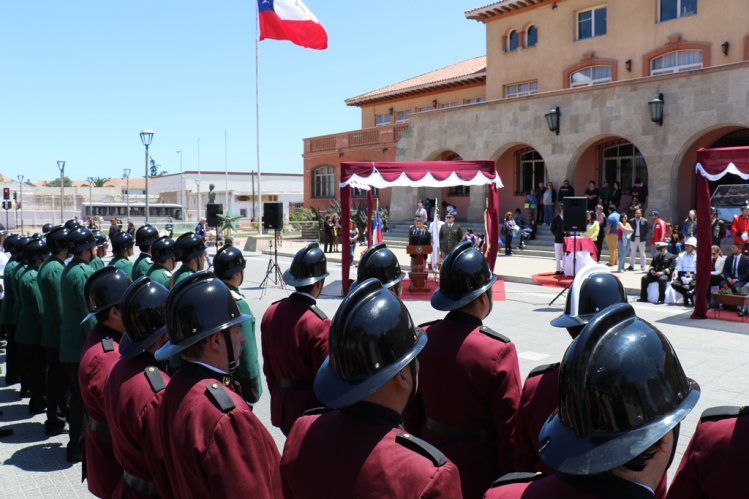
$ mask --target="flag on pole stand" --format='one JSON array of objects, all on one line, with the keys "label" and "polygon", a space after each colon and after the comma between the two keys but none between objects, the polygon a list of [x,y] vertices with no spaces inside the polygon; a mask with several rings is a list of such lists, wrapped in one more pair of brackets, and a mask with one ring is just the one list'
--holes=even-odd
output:
[{"label": "flag on pole stand", "polygon": [[434,272],[438,271],[439,255],[439,240],[440,222],[438,212],[438,203],[435,197],[433,221],[430,227],[432,242],[431,264]]},{"label": "flag on pole stand", "polygon": [[321,50],[327,48],[327,34],[323,26],[316,17],[301,0],[258,0],[258,7],[260,27],[260,40],[266,39],[287,40],[297,45],[308,48]]},{"label": "flag on pole stand", "polygon": [[372,226],[372,236],[373,245],[380,244],[383,240],[382,231],[383,227],[382,220],[380,213],[379,204],[379,200],[377,200],[377,206],[376,208]]}]

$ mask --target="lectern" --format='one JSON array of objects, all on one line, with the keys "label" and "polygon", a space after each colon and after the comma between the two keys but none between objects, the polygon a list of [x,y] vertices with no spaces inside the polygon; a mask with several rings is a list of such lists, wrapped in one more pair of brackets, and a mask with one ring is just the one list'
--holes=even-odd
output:
[{"label": "lectern", "polygon": [[411,256],[411,272],[409,272],[410,285],[409,290],[412,291],[429,291],[429,288],[427,284],[428,274],[425,261],[426,257],[432,252],[432,245],[408,245],[406,249],[407,253]]}]

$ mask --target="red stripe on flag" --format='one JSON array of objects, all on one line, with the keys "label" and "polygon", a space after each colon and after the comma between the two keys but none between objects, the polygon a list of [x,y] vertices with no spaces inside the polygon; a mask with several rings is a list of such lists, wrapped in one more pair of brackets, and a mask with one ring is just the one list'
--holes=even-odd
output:
[{"label": "red stripe on flag", "polygon": [[266,39],[286,40],[303,47],[322,50],[327,48],[327,34],[322,25],[313,21],[303,21],[283,20],[274,11],[261,11],[259,15],[260,25],[260,40]]}]

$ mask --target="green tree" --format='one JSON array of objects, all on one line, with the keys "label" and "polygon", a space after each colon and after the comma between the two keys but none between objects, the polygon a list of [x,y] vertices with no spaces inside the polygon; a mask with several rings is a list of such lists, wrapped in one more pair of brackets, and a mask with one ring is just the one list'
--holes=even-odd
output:
[{"label": "green tree", "polygon": [[94,187],[107,187],[107,186],[111,187],[111,185],[105,185],[112,179],[108,177],[93,177],[91,180],[91,185]]},{"label": "green tree", "polygon": [[[60,187],[60,178],[58,177],[53,180],[50,181],[46,181],[43,185],[46,187]],[[64,179],[64,186],[67,187],[71,187],[74,185],[69,177],[65,176]]]}]

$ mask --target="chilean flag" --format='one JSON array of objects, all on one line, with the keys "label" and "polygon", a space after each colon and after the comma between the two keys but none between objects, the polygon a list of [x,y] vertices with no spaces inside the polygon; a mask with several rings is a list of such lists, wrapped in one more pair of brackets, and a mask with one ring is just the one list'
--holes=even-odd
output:
[{"label": "chilean flag", "polygon": [[315,49],[327,49],[327,34],[324,28],[315,16],[301,0],[258,0],[258,7],[260,27],[260,40],[267,39],[286,40],[303,47]]},{"label": "chilean flag", "polygon": [[378,207],[373,222],[373,244],[377,244],[383,241],[382,231],[383,227],[382,220],[379,209]]}]

